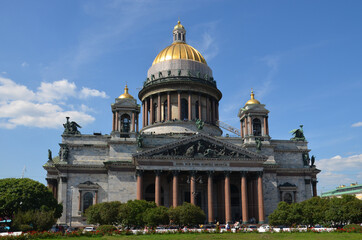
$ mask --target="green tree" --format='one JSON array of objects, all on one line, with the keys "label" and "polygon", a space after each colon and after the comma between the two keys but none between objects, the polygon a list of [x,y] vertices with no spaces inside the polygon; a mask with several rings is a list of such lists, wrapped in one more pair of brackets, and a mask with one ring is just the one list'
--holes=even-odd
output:
[{"label": "green tree", "polygon": [[143,218],[144,213],[150,208],[156,208],[156,204],[154,202],[150,202],[143,200],[130,200],[126,203],[121,205],[120,210],[119,217],[119,221],[124,225],[129,227],[134,226],[141,227],[145,226],[145,222]]},{"label": "green tree", "polygon": [[16,213],[13,219],[13,224],[15,229],[19,229],[22,230],[21,227],[25,225],[31,226],[32,230],[41,231],[46,231],[50,229],[56,222],[57,219],[54,216],[54,210],[47,211],[43,209],[44,210],[29,210],[25,212],[20,211]]},{"label": "green tree", "polygon": [[62,205],[58,204],[56,200],[46,186],[38,182],[31,179],[26,178],[20,179],[10,178],[5,179],[0,179],[0,217],[11,217],[15,214],[20,211],[25,212],[32,210],[52,211],[54,214],[54,218],[60,218],[62,211]]},{"label": "green tree", "polygon": [[272,214],[269,215],[269,220],[270,224],[274,226],[281,225],[288,225],[291,223],[289,222],[291,210],[292,209],[291,204],[285,203],[287,202],[282,201],[281,203],[280,201],[277,207]]},{"label": "green tree", "polygon": [[91,206],[87,209],[85,214],[87,219],[87,222],[91,224],[110,225],[116,225],[120,223],[119,220],[120,206],[121,208],[122,203],[118,201],[112,201],[114,202],[109,202],[99,203]]},{"label": "green tree", "polygon": [[192,204],[185,202],[182,205],[175,208],[170,208],[169,212],[170,218],[175,224],[181,225],[194,226],[198,224],[200,224],[204,222],[206,218],[205,214],[201,208]]},{"label": "green tree", "polygon": [[300,203],[302,208],[303,214],[303,224],[308,224],[313,225],[318,224],[322,224],[326,223],[326,216],[325,214],[329,204],[329,199],[327,198],[314,197],[310,199]]},{"label": "green tree", "polygon": [[362,201],[351,195],[344,195],[339,198],[334,197],[329,200],[328,209],[327,208],[325,215],[326,217],[326,221],[330,222],[332,224],[339,224],[356,223],[360,223],[362,220]]},{"label": "green tree", "polygon": [[154,227],[158,225],[164,225],[169,224],[169,209],[163,206],[159,206],[159,207],[147,209],[145,213],[144,214],[143,219],[147,226]]}]

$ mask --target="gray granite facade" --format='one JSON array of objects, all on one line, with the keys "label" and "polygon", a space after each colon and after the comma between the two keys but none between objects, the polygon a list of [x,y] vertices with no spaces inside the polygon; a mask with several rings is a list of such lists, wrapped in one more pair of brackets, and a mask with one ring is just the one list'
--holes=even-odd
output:
[{"label": "gray granite facade", "polygon": [[[240,120],[240,136],[236,137],[221,136],[218,105],[222,95],[212,77],[212,72],[206,63],[185,59],[174,59],[153,64],[149,70],[143,89],[138,93],[142,104],[142,111],[136,100],[128,93],[128,88],[111,106],[113,117],[113,127],[109,135],[93,134],[63,134],[60,146],[60,157],[47,162],[44,167],[47,172],[48,185],[59,202],[63,204],[63,214],[58,223],[76,226],[86,226],[84,212],[87,207],[97,203],[113,201],[125,202],[138,198],[156,202],[155,184],[160,184],[160,198],[157,203],[168,207],[175,206],[191,199],[204,210],[208,217],[208,221],[254,221],[265,222],[280,201],[299,202],[310,198],[316,194],[316,175],[321,171],[309,164],[309,150],[307,141],[283,140],[272,140],[269,134],[268,117],[269,110],[251,95],[251,99],[236,114]],[[173,32],[175,37],[182,36],[176,41],[184,41],[185,31],[179,22]],[[178,179],[178,191],[173,189],[173,182],[177,173]],[[139,113],[142,117],[143,127],[139,130]],[[197,180],[195,190],[191,189],[190,182]],[[208,193],[208,184],[212,185],[213,194]],[[210,209],[208,198],[213,198],[213,204]],[[195,125],[197,119],[201,120],[202,126]],[[243,207],[242,200],[247,200],[247,205]],[[160,181],[156,182],[156,176],[160,176]],[[172,199],[175,192],[178,199]],[[212,175],[212,182],[207,181]],[[229,185],[224,181],[230,181]]]}]

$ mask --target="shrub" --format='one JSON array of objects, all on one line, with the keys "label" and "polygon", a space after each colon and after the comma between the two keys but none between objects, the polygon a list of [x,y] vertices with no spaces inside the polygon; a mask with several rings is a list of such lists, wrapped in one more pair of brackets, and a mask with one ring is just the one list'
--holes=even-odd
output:
[{"label": "shrub", "polygon": [[32,231],[33,229],[30,225],[26,224],[21,224],[18,228],[20,231],[25,232]]},{"label": "shrub", "polygon": [[358,224],[349,224],[351,225],[347,225],[343,227],[344,230],[348,232],[351,232],[362,233],[362,226]]},{"label": "shrub", "polygon": [[165,225],[169,223],[169,211],[166,207],[162,206],[158,206],[160,207],[146,209],[148,210],[144,213],[143,219],[146,224],[151,227],[155,227],[158,225]]},{"label": "shrub", "polygon": [[98,232],[104,235],[105,234],[109,234],[117,230],[117,228],[115,226],[111,225],[102,225],[97,228],[97,232]]},{"label": "shrub", "polygon": [[119,214],[122,203],[117,201],[113,201],[115,202],[109,202],[99,203],[94,205],[90,207],[86,210],[86,214],[87,222],[91,224],[110,225],[116,225],[120,223]]},{"label": "shrub", "polygon": [[206,218],[205,214],[201,208],[192,204],[185,202],[182,205],[175,208],[170,208],[169,211],[169,215],[171,220],[176,224],[184,226],[194,226],[200,224],[204,222]]},{"label": "shrub", "polygon": [[124,225],[129,227],[133,226],[142,227],[146,224],[143,218],[144,217],[144,213],[150,208],[156,208],[156,204],[153,202],[148,202],[144,200],[130,200],[126,203],[121,205],[120,210],[119,217],[119,221]]},{"label": "shrub", "polygon": [[50,229],[56,222],[56,218],[54,216],[54,211],[36,210],[28,210],[30,211],[16,213],[14,217],[14,228],[17,229],[21,230],[20,227],[26,225],[32,226],[31,230],[42,231],[46,231]]}]

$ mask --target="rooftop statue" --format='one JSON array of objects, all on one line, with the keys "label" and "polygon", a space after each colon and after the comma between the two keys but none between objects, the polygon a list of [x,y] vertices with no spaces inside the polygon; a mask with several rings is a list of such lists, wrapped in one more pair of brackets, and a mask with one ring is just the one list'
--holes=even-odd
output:
[{"label": "rooftop statue", "polygon": [[198,130],[202,130],[204,126],[204,122],[202,120],[198,119],[196,121],[196,125]]},{"label": "rooftop statue", "polygon": [[262,143],[261,139],[259,138],[255,138],[255,140],[257,152],[260,152],[261,151]]},{"label": "rooftop statue", "polygon": [[74,135],[77,134],[81,134],[78,129],[79,128],[81,128],[80,124],[79,126],[75,121],[70,122],[69,119],[69,117],[66,117],[67,121],[64,125],[63,123],[64,129],[63,135],[64,134],[70,134]]},{"label": "rooftop statue", "polygon": [[315,157],[316,156],[312,155],[311,160],[311,167],[312,167],[316,166],[314,165],[315,161]]},{"label": "rooftop statue", "polygon": [[137,140],[137,144],[139,148],[142,148],[143,146],[143,135],[142,137],[143,134],[144,133],[140,134],[139,134],[136,139]]},{"label": "rooftop statue", "polygon": [[306,140],[303,132],[303,125],[300,125],[300,129],[295,129],[289,132],[291,133],[295,136],[289,140],[298,141],[304,141]]},{"label": "rooftop statue", "polygon": [[52,153],[50,149],[48,149],[48,161],[51,162],[52,160]]}]

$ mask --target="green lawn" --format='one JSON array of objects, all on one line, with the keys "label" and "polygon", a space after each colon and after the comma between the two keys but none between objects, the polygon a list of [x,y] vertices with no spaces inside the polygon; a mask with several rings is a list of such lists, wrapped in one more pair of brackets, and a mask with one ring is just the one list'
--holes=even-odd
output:
[{"label": "green lawn", "polygon": [[362,234],[354,233],[271,233],[262,234],[254,233],[241,233],[233,234],[229,233],[217,234],[204,234],[201,233],[197,234],[170,234],[138,235],[133,235],[125,236],[127,235],[114,236],[92,237],[88,238],[86,237],[64,238],[69,240],[96,239],[108,240],[141,239],[155,240],[162,239],[173,239],[177,240],[192,239],[203,239],[207,240],[218,239],[229,239],[262,240],[278,240],[283,239],[287,240],[291,239],[310,240],[308,239],[325,240],[341,240],[345,239],[358,240],[362,239]]}]

